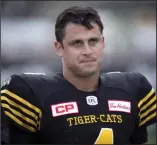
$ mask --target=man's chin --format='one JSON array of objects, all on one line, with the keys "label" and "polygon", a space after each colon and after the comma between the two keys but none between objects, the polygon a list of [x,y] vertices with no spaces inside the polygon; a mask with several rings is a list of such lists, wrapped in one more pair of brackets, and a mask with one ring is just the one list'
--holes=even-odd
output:
[{"label": "man's chin", "polygon": [[77,75],[81,77],[88,78],[86,77],[90,77],[96,74],[98,72],[96,71],[82,71],[77,74]]}]

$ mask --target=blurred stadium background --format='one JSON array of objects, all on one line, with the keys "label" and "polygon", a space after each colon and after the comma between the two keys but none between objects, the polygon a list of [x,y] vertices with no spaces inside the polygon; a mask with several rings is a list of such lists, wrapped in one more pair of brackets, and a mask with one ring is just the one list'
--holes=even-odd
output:
[{"label": "blurred stadium background", "polygon": [[[105,54],[102,71],[106,72],[113,71],[128,71],[139,72],[146,76],[156,90],[156,1],[120,1],[122,2],[104,1],[1,1],[1,83],[11,75],[15,73],[28,72],[37,72],[50,73],[55,71],[61,71],[61,63],[60,58],[56,55],[53,43],[55,39],[54,30],[55,20],[58,14],[64,9],[74,5],[81,6],[91,6],[97,9],[101,17],[104,24],[104,34],[106,43]],[[149,143],[152,144],[156,143],[156,125],[149,127]]]}]

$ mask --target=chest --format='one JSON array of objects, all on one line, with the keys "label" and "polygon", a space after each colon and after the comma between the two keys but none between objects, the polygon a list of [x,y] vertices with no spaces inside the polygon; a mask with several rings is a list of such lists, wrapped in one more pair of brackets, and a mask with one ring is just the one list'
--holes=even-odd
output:
[{"label": "chest", "polygon": [[[48,134],[55,136],[54,142],[58,143],[60,139],[64,140],[63,144],[64,143],[92,143],[99,142],[103,136],[109,136],[110,142],[113,137],[115,141],[117,139],[120,133],[124,137],[129,138],[134,127],[136,122],[136,118],[137,114],[134,112],[137,112],[136,103],[134,96],[126,91],[118,89],[109,88],[104,90],[97,93],[85,93],[77,91],[69,92],[68,91],[51,94],[45,102],[43,107],[44,111],[43,117],[41,123],[41,130],[45,135],[47,132],[47,140],[53,140]],[[129,128],[128,126],[129,123]],[[90,142],[89,140],[90,137]]]}]

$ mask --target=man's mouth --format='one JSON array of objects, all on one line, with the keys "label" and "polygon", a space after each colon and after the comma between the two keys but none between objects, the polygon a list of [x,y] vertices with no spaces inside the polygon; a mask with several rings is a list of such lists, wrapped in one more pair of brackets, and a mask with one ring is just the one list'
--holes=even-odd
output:
[{"label": "man's mouth", "polygon": [[95,59],[91,59],[89,60],[83,60],[79,63],[84,63],[93,62],[97,61]]}]

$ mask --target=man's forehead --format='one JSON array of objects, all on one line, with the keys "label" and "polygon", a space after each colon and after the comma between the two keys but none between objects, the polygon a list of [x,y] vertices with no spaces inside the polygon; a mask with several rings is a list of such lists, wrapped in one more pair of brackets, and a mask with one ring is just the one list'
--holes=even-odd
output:
[{"label": "man's forehead", "polygon": [[83,38],[82,39],[85,37],[90,37],[88,38],[93,37],[100,37],[101,35],[101,33],[98,25],[94,23],[92,23],[93,28],[91,29],[87,29],[85,26],[78,24],[69,23],[66,27],[65,30],[65,39],[70,39],[68,38],[77,39]]}]

